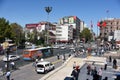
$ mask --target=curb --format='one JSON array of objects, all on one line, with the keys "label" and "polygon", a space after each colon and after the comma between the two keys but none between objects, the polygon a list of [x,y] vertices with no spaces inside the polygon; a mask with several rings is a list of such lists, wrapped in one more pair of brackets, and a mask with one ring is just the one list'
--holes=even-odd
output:
[{"label": "curb", "polygon": [[46,80],[51,76],[63,68],[73,57],[73,55],[71,56],[65,61],[63,65],[57,68],[53,71],[52,71],[46,75],[44,76],[40,79],[38,80]]}]

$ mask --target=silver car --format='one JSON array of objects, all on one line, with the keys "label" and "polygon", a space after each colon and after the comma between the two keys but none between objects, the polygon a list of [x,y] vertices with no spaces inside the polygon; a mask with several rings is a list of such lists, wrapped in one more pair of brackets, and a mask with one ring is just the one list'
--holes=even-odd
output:
[{"label": "silver car", "polygon": [[7,56],[5,56],[3,57],[3,61],[8,61],[12,61],[20,59],[20,56],[16,55],[8,55],[8,60],[7,60]]}]

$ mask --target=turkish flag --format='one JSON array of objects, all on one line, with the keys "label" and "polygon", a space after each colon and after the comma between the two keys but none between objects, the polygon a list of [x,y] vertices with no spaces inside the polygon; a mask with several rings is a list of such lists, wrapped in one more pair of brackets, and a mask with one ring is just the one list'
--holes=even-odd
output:
[{"label": "turkish flag", "polygon": [[102,23],[102,27],[106,27],[106,22],[105,21]]},{"label": "turkish flag", "polygon": [[101,26],[99,21],[98,23],[97,21],[97,26],[101,27],[99,26]]}]

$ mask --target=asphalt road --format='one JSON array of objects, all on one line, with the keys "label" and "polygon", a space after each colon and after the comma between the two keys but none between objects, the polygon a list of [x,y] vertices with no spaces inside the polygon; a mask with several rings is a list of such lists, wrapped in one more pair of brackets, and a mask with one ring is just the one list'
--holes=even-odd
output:
[{"label": "asphalt road", "polygon": [[[18,69],[13,71],[12,72],[11,78],[14,78],[16,80],[37,80],[44,76],[46,74],[37,74],[35,70],[33,64],[32,66],[33,62],[31,61],[25,61],[21,58],[20,60],[16,61],[15,62],[16,65]],[[57,60],[57,56],[54,56],[52,57],[46,58],[43,60],[48,61],[49,61],[53,63],[55,65],[55,69],[56,68],[62,65],[62,63],[63,63],[61,59],[60,60]],[[68,59],[68,55],[67,52],[68,54],[70,50],[66,49],[54,49],[54,53],[55,55],[59,52],[62,56],[63,53],[66,53],[66,59],[67,57]],[[1,63],[3,68],[5,63],[6,62],[1,61],[0,60],[0,65]],[[5,75],[4,77],[0,77],[0,80],[5,80]],[[19,52],[19,56],[20,55],[22,51],[17,51]],[[59,57],[61,58],[61,56]]]}]

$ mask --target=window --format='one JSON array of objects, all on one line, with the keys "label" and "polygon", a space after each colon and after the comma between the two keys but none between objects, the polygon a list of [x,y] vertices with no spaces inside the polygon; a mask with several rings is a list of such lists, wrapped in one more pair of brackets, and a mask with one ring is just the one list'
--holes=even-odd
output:
[{"label": "window", "polygon": [[37,65],[37,67],[41,68],[45,68],[44,67],[43,65]]},{"label": "window", "polygon": [[28,51],[24,51],[24,54],[29,54],[29,52]]}]

